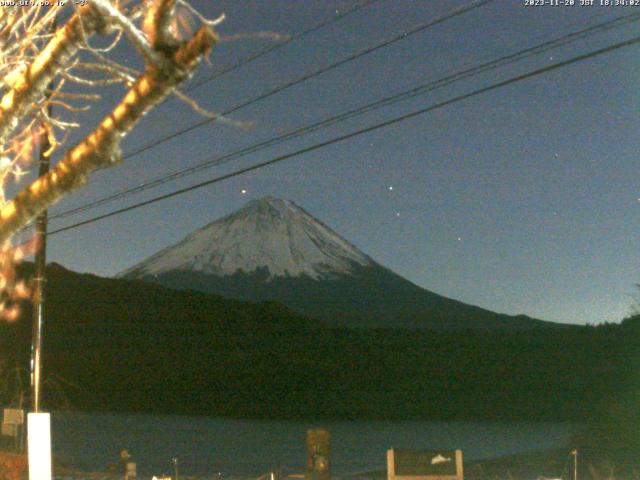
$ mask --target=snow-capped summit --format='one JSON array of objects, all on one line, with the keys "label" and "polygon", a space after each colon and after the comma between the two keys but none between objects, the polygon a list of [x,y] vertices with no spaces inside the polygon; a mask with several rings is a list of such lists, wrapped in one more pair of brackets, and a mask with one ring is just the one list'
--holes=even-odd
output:
[{"label": "snow-capped summit", "polygon": [[370,258],[292,201],[269,197],[248,202],[243,208],[192,233],[176,244],[161,251],[121,274],[123,276],[157,276],[170,271],[188,271],[221,276],[255,272],[266,269],[270,277],[296,277],[305,275],[313,279],[348,273],[356,266],[366,266],[375,264]]}]

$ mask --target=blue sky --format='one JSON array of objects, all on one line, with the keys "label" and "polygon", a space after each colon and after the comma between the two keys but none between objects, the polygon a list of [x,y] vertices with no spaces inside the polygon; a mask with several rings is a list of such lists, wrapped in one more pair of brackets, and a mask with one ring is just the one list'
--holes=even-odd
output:
[{"label": "blue sky", "polygon": [[[48,258],[75,270],[109,276],[124,269],[252,199],[268,195],[292,199],[383,264],[417,284],[442,295],[496,311],[574,323],[617,322],[630,312],[639,275],[638,239],[640,196],[638,175],[640,47],[633,46],[465,100],[399,124],[303,155],[282,163],[131,212],[50,237]],[[53,214],[162,175],[235,150],[289,130],[608,19],[639,11],[632,7],[526,7],[523,1],[498,0],[340,67],[234,113],[229,118],[253,124],[250,129],[214,122],[128,160],[114,169],[95,173],[87,187],[50,209]],[[268,90],[426,22],[469,2],[381,0],[191,92],[202,107],[219,112]],[[637,32],[637,22],[391,106],[83,214],[50,222],[54,229],[316,143],[430,105],[522,73],[633,37]],[[358,4],[353,1],[194,1],[200,11],[212,17],[224,12],[228,18],[219,30],[224,35],[272,31],[287,35],[299,32]],[[172,99],[147,116],[122,145],[125,153],[202,119],[183,104]],[[255,38],[223,42],[214,49],[210,66],[202,67],[195,79],[204,78],[271,44],[269,39]],[[103,101],[81,120],[88,127],[118,98],[119,92],[106,90]],[[134,62],[129,52],[122,50],[119,57]]]}]

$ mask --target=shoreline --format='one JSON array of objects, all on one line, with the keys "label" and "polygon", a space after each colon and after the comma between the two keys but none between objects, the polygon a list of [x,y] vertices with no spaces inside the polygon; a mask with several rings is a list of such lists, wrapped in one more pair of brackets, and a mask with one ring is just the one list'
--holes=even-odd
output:
[{"label": "shoreline", "polygon": [[[569,448],[557,448],[532,451],[524,453],[471,461],[464,464],[464,480],[537,480],[568,479],[573,478],[573,458]],[[620,470],[609,464],[591,465],[587,462],[582,462],[578,468],[578,479],[616,479],[637,478],[637,467],[631,466]],[[119,479],[120,477],[112,472],[85,472],[54,462],[53,479],[94,480]],[[334,479],[347,480],[386,480],[387,475],[386,469],[381,469],[345,475],[335,475]],[[220,477],[215,472],[207,475],[180,475],[185,480],[217,479],[222,480],[256,480],[267,477],[228,474]],[[304,474],[290,474],[279,478],[282,480],[304,479]],[[0,452],[0,459],[17,456],[4,452]],[[21,469],[22,474],[26,465],[25,461]]]}]

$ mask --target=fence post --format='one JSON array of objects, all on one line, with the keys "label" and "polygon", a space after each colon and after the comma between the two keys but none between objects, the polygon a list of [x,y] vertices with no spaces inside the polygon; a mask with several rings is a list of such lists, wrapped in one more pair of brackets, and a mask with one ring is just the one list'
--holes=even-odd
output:
[{"label": "fence post", "polygon": [[307,432],[306,442],[307,446],[307,464],[305,480],[331,480],[330,457],[330,431],[326,429],[309,429]]}]

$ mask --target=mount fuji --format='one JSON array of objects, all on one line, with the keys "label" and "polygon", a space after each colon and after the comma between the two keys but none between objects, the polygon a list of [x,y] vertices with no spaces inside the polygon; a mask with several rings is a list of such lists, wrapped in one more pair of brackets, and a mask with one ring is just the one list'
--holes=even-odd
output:
[{"label": "mount fuji", "polygon": [[432,328],[453,329],[530,328],[559,325],[530,318],[524,315],[512,316],[496,313],[444,297],[415,285],[375,261],[292,201],[266,197],[249,203],[235,212],[201,228],[174,245],[164,249],[118,275],[128,279],[139,279],[178,289],[191,289],[249,301],[278,301],[301,313],[335,325],[354,327],[386,327],[416,329]]}]

